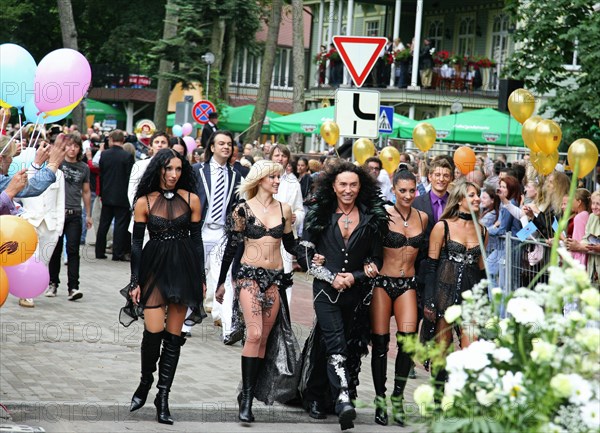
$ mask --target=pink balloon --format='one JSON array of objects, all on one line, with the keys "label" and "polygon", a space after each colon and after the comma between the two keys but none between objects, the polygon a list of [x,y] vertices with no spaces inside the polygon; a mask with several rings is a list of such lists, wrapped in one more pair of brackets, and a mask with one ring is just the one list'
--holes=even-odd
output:
[{"label": "pink balloon", "polygon": [[20,298],[35,298],[44,292],[48,285],[50,280],[48,268],[43,262],[37,260],[35,256],[31,256],[27,261],[15,266],[7,266],[3,267],[8,279],[9,285],[9,292],[13,295]]},{"label": "pink balloon", "polygon": [[183,139],[186,145],[188,152],[189,153],[193,152],[193,151],[197,146],[194,138],[189,136],[184,136]]},{"label": "pink balloon", "polygon": [[64,108],[74,103],[84,97],[91,83],[91,68],[86,58],[80,52],[67,48],[62,48],[48,53],[39,63],[36,71],[34,83],[35,95],[35,104],[40,111],[45,112]]},{"label": "pink balloon", "polygon": [[182,131],[184,136],[186,136],[190,135],[193,129],[193,126],[188,122],[189,123],[184,123],[182,126]]}]

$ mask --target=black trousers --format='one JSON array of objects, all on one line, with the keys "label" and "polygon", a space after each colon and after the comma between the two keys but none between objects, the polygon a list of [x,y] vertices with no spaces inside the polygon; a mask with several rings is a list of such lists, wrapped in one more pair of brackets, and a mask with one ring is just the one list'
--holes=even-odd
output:
[{"label": "black trousers", "polygon": [[115,220],[113,242],[113,259],[121,259],[125,253],[129,251],[131,239],[128,231],[128,227],[131,217],[131,213],[128,207],[115,206],[107,205],[103,203],[98,230],[95,248],[95,253],[97,258],[105,256],[106,250],[107,234],[113,219]]},{"label": "black trousers", "polygon": [[67,267],[68,275],[68,290],[72,290],[79,289],[80,247],[80,240],[82,232],[81,216],[81,212],[66,215],[64,224],[63,233],[58,240],[49,263],[50,282],[59,285],[60,281],[59,277],[61,265],[64,238],[66,235],[66,247],[68,263]]}]

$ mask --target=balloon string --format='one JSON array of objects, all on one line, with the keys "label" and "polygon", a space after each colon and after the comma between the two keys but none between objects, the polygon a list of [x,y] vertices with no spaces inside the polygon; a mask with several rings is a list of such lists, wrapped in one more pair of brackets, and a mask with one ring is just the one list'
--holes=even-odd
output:
[{"label": "balloon string", "polygon": [[[22,153],[23,147],[23,137],[22,133],[23,127],[22,125],[20,129],[19,131],[20,137],[20,150]],[[22,124],[21,111],[18,111],[19,123],[21,126]]]},{"label": "balloon string", "polygon": [[0,151],[0,155],[1,155],[8,149],[9,145],[15,138],[18,134],[24,127],[23,125],[22,125],[19,131],[11,137],[5,147]]},{"label": "balloon string", "polygon": [[33,138],[35,135],[36,130],[39,124],[41,126],[39,123],[40,115],[38,115],[33,129],[32,138],[28,144],[28,147],[35,147],[40,136],[42,132],[42,128],[40,127],[37,131],[38,133],[34,141]]},{"label": "balloon string", "polygon": [[[3,111],[3,116],[1,125],[3,126],[5,125],[6,113],[8,109],[4,110]],[[0,129],[0,135],[2,131]]]},{"label": "balloon string", "polygon": [[260,121],[261,120],[257,121],[251,125],[246,129],[240,133],[240,137],[249,130],[253,127],[260,122]]}]

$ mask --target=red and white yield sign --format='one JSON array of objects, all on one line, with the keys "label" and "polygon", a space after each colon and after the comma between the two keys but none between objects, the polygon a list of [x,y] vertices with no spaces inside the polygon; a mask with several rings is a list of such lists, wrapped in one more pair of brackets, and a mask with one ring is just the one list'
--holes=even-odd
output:
[{"label": "red and white yield sign", "polygon": [[383,37],[345,36],[333,36],[333,42],[341,58],[349,72],[356,86],[361,87],[375,64],[382,50],[387,42],[387,38]]},{"label": "red and white yield sign", "polygon": [[210,101],[206,100],[201,100],[193,105],[192,110],[192,116],[194,120],[198,123],[202,124],[206,124],[209,120],[209,114],[216,111],[215,107]]}]

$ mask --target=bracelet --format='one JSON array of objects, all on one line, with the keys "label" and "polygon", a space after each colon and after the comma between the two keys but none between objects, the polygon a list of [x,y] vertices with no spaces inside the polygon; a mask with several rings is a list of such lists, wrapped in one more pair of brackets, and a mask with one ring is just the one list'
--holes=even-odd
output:
[{"label": "bracelet", "polygon": [[32,162],[30,166],[36,170],[41,170],[43,168],[43,164],[38,166],[35,162]]}]

